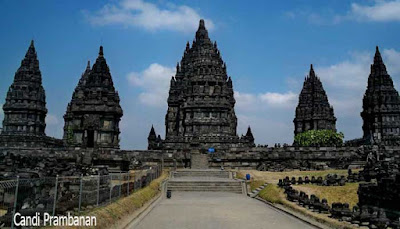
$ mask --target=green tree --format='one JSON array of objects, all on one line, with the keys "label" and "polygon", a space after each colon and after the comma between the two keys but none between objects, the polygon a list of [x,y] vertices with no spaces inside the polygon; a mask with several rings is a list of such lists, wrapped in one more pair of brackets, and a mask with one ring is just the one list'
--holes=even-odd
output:
[{"label": "green tree", "polygon": [[310,130],[305,132],[297,134],[295,137],[294,141],[294,145],[301,146],[309,147],[310,146],[342,146],[343,142],[344,134],[340,132],[341,133],[338,133],[332,130]]}]

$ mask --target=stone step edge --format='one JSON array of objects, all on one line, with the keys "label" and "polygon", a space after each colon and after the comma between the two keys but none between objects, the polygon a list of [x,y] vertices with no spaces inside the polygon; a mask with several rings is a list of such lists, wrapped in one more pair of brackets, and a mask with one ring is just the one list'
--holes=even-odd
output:
[{"label": "stone step edge", "polygon": [[259,192],[265,188],[268,184],[266,183],[262,185],[252,191],[250,192],[252,193],[248,193],[248,196],[252,198],[254,198],[258,196]]}]

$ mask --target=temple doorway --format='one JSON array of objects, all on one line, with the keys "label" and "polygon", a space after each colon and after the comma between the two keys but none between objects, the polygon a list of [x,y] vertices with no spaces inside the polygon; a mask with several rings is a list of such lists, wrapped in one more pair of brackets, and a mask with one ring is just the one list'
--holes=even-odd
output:
[{"label": "temple doorway", "polygon": [[88,129],[90,130],[87,130],[88,135],[87,140],[87,147],[91,148],[94,147],[94,130],[92,129]]}]

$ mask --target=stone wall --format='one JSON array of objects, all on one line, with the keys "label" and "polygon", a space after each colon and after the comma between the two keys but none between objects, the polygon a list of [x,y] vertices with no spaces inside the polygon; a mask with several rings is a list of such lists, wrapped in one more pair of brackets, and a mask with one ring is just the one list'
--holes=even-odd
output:
[{"label": "stone wall", "polygon": [[[335,168],[346,168],[352,164],[361,164],[366,161],[368,155],[379,153],[383,155],[400,155],[400,147],[386,147],[382,149],[375,149],[372,147],[281,147],[277,148],[271,147],[255,147],[247,150],[237,149],[233,148],[231,151],[216,152],[212,154],[208,154],[209,164],[211,168],[218,168],[222,166],[226,168],[253,169],[276,171],[281,171],[291,169],[323,169],[328,167]],[[179,151],[143,150],[122,150],[67,148],[60,147],[56,148],[37,148],[21,147],[17,148],[9,147],[0,147],[0,157],[4,158],[0,163],[0,171],[4,171],[12,165],[6,165],[6,159],[11,160],[19,155],[25,158],[42,158],[46,160],[53,157],[60,164],[75,163],[81,165],[100,166],[104,166],[108,167],[110,171],[125,171],[136,168],[161,162],[167,167],[190,167],[190,151],[185,152]],[[57,168],[57,163],[53,165]]]}]

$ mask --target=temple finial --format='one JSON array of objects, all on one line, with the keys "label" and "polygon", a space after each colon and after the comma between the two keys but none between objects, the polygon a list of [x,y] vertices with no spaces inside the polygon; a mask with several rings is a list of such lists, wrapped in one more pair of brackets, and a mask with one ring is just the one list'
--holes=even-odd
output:
[{"label": "temple finial", "polygon": [[103,46],[100,46],[99,52],[99,56],[103,56],[104,55],[103,52]]},{"label": "temple finial", "polygon": [[196,42],[202,40],[209,40],[207,28],[206,30],[205,25],[203,18],[202,20],[201,18],[198,29],[196,33]]},{"label": "temple finial", "polygon": [[382,59],[379,49],[378,45],[377,47],[376,45],[376,50],[374,58],[374,64],[379,64],[377,63],[383,62]]},{"label": "temple finial", "polygon": [[149,135],[149,137],[156,137],[156,135],[155,130],[153,125],[152,125]]},{"label": "temple finial", "polygon": [[310,67],[309,77],[315,77],[315,73],[313,68],[313,64],[311,64]]},{"label": "temple finial", "polygon": [[199,29],[202,28],[204,28],[205,30],[205,26],[204,19],[200,19],[199,25]]},{"label": "temple finial", "polygon": [[91,65],[90,64],[90,60],[88,60],[87,64],[86,71],[90,71]]}]

